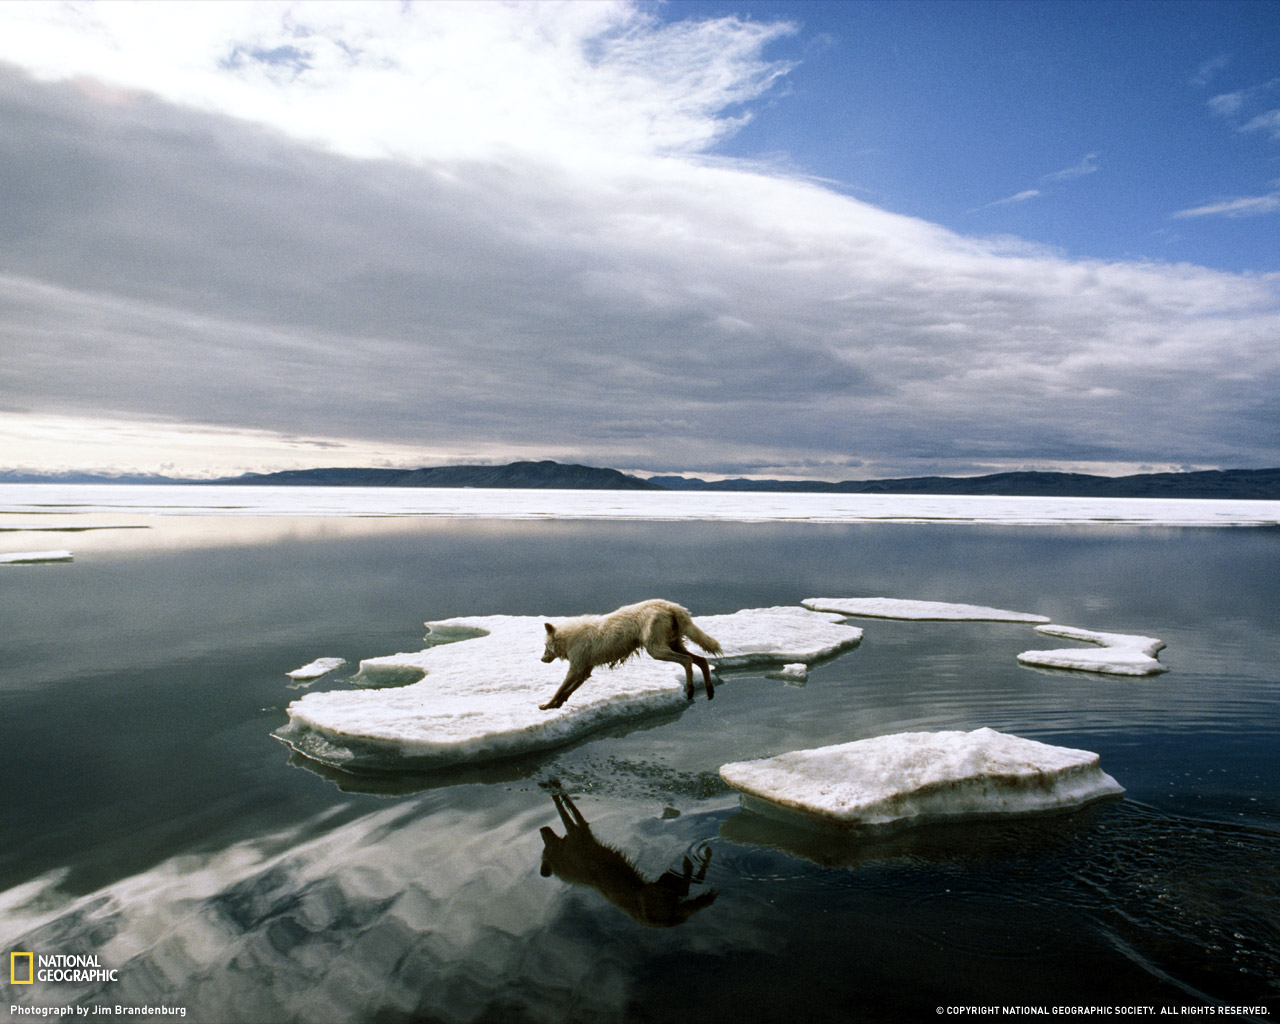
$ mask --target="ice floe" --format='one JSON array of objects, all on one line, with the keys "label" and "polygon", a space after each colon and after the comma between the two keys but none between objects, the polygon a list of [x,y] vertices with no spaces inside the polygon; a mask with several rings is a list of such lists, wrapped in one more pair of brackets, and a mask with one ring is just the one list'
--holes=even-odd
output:
[{"label": "ice floe", "polygon": [[1050,623],[1047,616],[975,605],[928,601],[875,597],[871,598],[808,598],[801,602],[805,607],[815,610],[867,617],[910,620],[963,621],[998,621],[1036,623]]},{"label": "ice floe", "polygon": [[286,673],[291,678],[302,681],[314,680],[320,678],[346,664],[345,659],[337,657],[324,657],[315,660],[304,666]]},{"label": "ice floe", "polygon": [[780,818],[843,828],[922,822],[973,816],[1019,814],[1068,809],[1124,792],[1122,786],[1101,770],[1097,753],[1060,747],[983,728],[971,732],[955,731],[901,733],[721,766],[719,775],[739,793],[745,809]]},{"label": "ice floe", "polygon": [[1059,625],[1036,626],[1036,631],[1045,635],[1077,640],[1096,645],[1092,647],[1026,651],[1017,655],[1017,660],[1025,665],[1123,675],[1144,676],[1165,672],[1169,669],[1155,658],[1156,653],[1167,645],[1161,640],[1146,636],[1101,632]]},{"label": "ice floe", "polygon": [[[563,708],[545,712],[538,708],[557,688],[565,672],[563,665],[541,663],[546,617],[497,615],[449,619],[427,624],[433,633],[468,637],[418,651],[362,660],[361,680],[397,682],[419,676],[420,680],[397,688],[343,690],[311,693],[288,705],[289,722],[275,734],[305,756],[349,771],[441,766],[513,756],[558,746],[606,726],[686,707],[683,668],[639,655],[615,669],[599,669]],[[719,669],[807,662],[828,657],[859,643],[862,631],[839,621],[840,617],[791,606],[743,610],[727,615],[695,616],[700,627],[720,641],[725,653],[713,660]]]},{"label": "ice floe", "polygon": [[722,644],[723,654],[712,659],[718,669],[729,669],[802,663],[807,664],[833,656],[859,643],[863,634],[862,629],[843,623],[841,615],[807,610],[796,605],[742,610],[731,614],[697,617],[698,624]]},{"label": "ice floe", "polygon": [[809,666],[804,663],[792,663],[784,665],[779,669],[767,673],[770,678],[776,678],[784,680],[790,683],[803,683],[807,681],[809,673]]},{"label": "ice floe", "polygon": [[0,554],[0,564],[33,564],[55,562],[67,562],[73,560],[73,553],[68,550],[53,550],[48,551]]}]

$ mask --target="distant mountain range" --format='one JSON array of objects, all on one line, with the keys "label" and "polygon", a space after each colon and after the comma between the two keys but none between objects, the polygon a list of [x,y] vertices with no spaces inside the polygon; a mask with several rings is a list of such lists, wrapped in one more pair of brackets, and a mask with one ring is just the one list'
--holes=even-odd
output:
[{"label": "distant mountain range", "polygon": [[210,482],[152,476],[109,476],[98,474],[42,475],[0,471],[0,483],[216,483],[221,485],[528,488],[567,489],[753,491],[829,493],[850,493],[1167,498],[1208,498],[1280,500],[1280,468],[1143,474],[1118,477],[1049,472],[1012,472],[973,477],[938,476],[834,482],[733,479],[717,481],[670,475],[644,479],[615,470],[549,461],[520,461],[501,466],[447,466],[407,470],[364,468],[331,468],[244,475]]},{"label": "distant mountain range", "polygon": [[711,482],[675,476],[656,476],[649,481],[670,489],[797,492],[1032,496],[1214,498],[1280,500],[1280,469],[1261,469],[1142,474],[1118,477],[1056,472],[1011,472],[972,477],[949,477],[939,476],[834,482],[814,481],[797,482],[736,479]]},{"label": "distant mountain range", "polygon": [[660,490],[660,486],[613,469],[559,463],[547,460],[538,462],[522,461],[500,466],[446,466],[408,470],[341,468],[289,471],[267,474],[250,474],[217,482],[226,484],[395,487],[440,487]]}]

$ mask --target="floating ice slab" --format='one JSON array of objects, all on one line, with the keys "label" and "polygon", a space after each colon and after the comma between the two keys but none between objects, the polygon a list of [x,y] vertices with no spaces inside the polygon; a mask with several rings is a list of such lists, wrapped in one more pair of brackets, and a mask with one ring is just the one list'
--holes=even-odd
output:
[{"label": "floating ice slab", "polygon": [[808,598],[801,602],[804,606],[817,611],[838,612],[846,615],[909,620],[969,621],[998,621],[1040,623],[1050,623],[1049,617],[1034,614],[974,605],[877,597],[873,598]]},{"label": "floating ice slab", "polygon": [[0,554],[0,564],[33,564],[53,562],[65,562],[73,560],[73,553],[68,550],[54,550],[35,552]]},{"label": "floating ice slab", "polygon": [[816,749],[795,751],[767,759],[726,764],[719,769],[722,779],[739,792],[745,808],[776,817],[844,828],[906,822],[914,823],[967,816],[1017,814],[1067,809],[1124,792],[1122,787],[1100,769],[1098,755],[1087,751],[1058,747],[984,728],[971,732],[954,731],[901,733]]},{"label": "floating ice slab", "polygon": [[1033,666],[1079,670],[1099,673],[1140,676],[1151,675],[1168,671],[1168,667],[1156,660],[1155,654],[1166,646],[1163,641],[1152,637],[1091,631],[1067,626],[1048,625],[1036,627],[1036,631],[1045,635],[1077,640],[1100,646],[1094,647],[1028,651],[1016,655],[1020,663]]},{"label": "floating ice slab", "polygon": [[[419,651],[363,660],[359,669],[364,680],[421,675],[420,681],[393,689],[347,690],[311,693],[287,706],[289,721],[276,735],[306,756],[350,771],[439,766],[507,757],[558,746],[606,726],[686,707],[683,668],[641,654],[615,669],[599,668],[562,708],[542,712],[538,706],[553,694],[565,674],[567,662],[541,663],[545,634],[542,616],[483,616],[428,622],[433,634],[454,632],[467,638]],[[712,660],[721,668],[813,661],[857,644],[862,631],[835,621],[840,617],[785,607],[743,610],[730,615],[695,616],[698,625],[721,643],[725,654]]]},{"label": "floating ice slab", "polygon": [[286,673],[291,678],[298,680],[312,680],[320,678],[346,664],[345,659],[337,657],[326,657],[317,659],[306,665]]},{"label": "floating ice slab", "polygon": [[806,664],[833,656],[860,643],[863,634],[861,629],[843,623],[841,615],[807,610],[796,605],[742,610],[728,615],[696,617],[698,625],[721,643],[724,653],[711,659],[719,669],[729,669],[802,663]]}]

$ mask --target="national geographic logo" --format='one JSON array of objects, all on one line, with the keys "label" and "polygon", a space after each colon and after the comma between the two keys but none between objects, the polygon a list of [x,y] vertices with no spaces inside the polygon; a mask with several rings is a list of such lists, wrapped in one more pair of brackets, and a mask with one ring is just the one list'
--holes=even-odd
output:
[{"label": "national geographic logo", "polygon": [[35,982],[66,983],[118,982],[118,970],[102,968],[96,954],[82,955],[55,954],[51,955],[15,951],[10,953],[9,980],[10,985],[27,985]]},{"label": "national geographic logo", "polygon": [[10,984],[16,985],[23,984],[33,984],[35,977],[34,954],[30,952],[15,952],[10,953]]}]

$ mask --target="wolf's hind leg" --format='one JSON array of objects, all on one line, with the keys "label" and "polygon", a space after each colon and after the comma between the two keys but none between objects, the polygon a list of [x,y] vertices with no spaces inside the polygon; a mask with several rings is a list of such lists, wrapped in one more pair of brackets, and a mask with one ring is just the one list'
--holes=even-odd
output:
[{"label": "wolf's hind leg", "polygon": [[684,646],[683,639],[678,636],[668,644],[672,651],[689,660],[685,664],[687,677],[686,696],[691,700],[693,695],[692,686],[692,665],[698,665],[704,680],[704,686],[708,700],[714,699],[714,686],[708,661],[703,657],[690,651]]},{"label": "wolf's hind leg", "polygon": [[680,664],[684,667],[686,676],[685,689],[686,699],[692,700],[694,696],[693,675],[692,676],[693,657],[690,653],[676,647],[678,640],[669,645],[659,645],[655,644],[648,648],[648,652],[655,660],[673,662]]},{"label": "wolf's hind leg", "polygon": [[704,658],[689,651],[689,656],[694,663],[698,665],[704,679],[704,687],[708,701],[714,698],[714,686],[708,661]]}]

